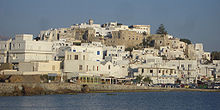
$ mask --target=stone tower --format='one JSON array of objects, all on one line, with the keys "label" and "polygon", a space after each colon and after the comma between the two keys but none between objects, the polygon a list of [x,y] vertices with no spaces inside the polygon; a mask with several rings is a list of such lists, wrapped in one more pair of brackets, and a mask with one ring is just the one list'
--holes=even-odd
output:
[{"label": "stone tower", "polygon": [[94,21],[91,19],[89,19],[89,25],[93,25]]}]

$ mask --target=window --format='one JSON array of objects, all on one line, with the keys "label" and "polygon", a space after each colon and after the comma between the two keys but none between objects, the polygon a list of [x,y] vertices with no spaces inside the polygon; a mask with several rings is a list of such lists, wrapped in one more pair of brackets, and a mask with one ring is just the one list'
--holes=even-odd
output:
[{"label": "window", "polygon": [[95,66],[93,66],[93,71],[95,71]]},{"label": "window", "polygon": [[69,60],[69,55],[67,55],[67,60]]},{"label": "window", "polygon": [[55,69],[55,65],[52,65],[52,71],[56,70]]},{"label": "window", "polygon": [[184,67],[183,63],[181,66],[182,67]]},{"label": "window", "polygon": [[97,55],[100,55],[100,51],[97,51]]},{"label": "window", "polygon": [[111,69],[109,64],[108,67],[109,71]]},{"label": "window", "polygon": [[73,50],[73,52],[76,52],[76,50]]},{"label": "window", "polygon": [[85,55],[83,55],[83,60],[85,60]]},{"label": "window", "polygon": [[79,65],[79,70],[82,70],[82,65]]},{"label": "window", "polygon": [[99,68],[97,65],[97,72]]},{"label": "window", "polygon": [[192,64],[188,64],[188,68],[192,68]]},{"label": "window", "polygon": [[153,73],[153,70],[150,70],[150,73]]},{"label": "window", "polygon": [[142,69],[142,73],[144,73],[144,69]]},{"label": "window", "polygon": [[88,71],[88,64],[86,70]]},{"label": "window", "polygon": [[173,72],[173,70],[170,70],[170,74],[174,73]]},{"label": "window", "polygon": [[75,55],[75,60],[78,60],[78,55]]}]

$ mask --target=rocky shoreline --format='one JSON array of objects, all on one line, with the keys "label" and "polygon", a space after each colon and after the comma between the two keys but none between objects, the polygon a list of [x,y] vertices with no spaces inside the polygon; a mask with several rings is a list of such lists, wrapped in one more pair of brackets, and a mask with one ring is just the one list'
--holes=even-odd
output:
[{"label": "rocky shoreline", "polygon": [[152,92],[171,91],[192,91],[211,92],[220,92],[220,90],[210,89],[196,89],[176,88],[159,88],[142,86],[128,85],[120,85],[100,84],[89,84],[85,85],[81,84],[61,83],[0,83],[0,96],[24,96],[39,95],[43,95],[62,94],[68,94],[87,93],[103,93],[122,92]]}]

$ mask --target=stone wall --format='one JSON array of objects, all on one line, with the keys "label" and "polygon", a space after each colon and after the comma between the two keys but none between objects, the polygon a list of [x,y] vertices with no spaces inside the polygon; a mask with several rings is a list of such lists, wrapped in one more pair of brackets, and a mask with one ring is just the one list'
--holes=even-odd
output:
[{"label": "stone wall", "polygon": [[153,47],[157,49],[160,49],[161,46],[169,46],[170,45],[168,41],[169,41],[168,36],[164,35],[157,34],[153,34],[147,38],[148,42],[148,45],[149,43],[150,47]]},{"label": "stone wall", "polygon": [[83,42],[87,42],[92,41],[93,38],[95,38],[95,30],[91,28],[70,28],[66,30],[65,33],[61,33],[59,34],[60,38],[60,39],[64,39],[63,38],[70,42],[72,41],[79,40]]},{"label": "stone wall", "polygon": [[133,47],[139,45],[141,43],[142,43],[143,40],[145,36],[142,34],[138,33],[134,31],[122,30],[118,31],[113,31],[112,34],[112,38],[106,39],[105,44],[108,45],[113,46],[120,45],[124,45],[126,47]]},{"label": "stone wall", "polygon": [[[82,92],[83,85],[79,84],[65,83],[0,83],[0,96],[10,96],[35,95],[54,94],[65,94]],[[88,84],[89,91],[111,91],[130,90],[142,90],[147,89],[147,87],[131,85],[119,85],[101,84]]]}]

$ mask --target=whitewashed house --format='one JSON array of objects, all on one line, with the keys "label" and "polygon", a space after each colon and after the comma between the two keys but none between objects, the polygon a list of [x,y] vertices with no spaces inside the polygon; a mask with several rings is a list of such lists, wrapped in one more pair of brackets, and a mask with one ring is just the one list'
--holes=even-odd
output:
[{"label": "whitewashed house", "polygon": [[12,63],[26,62],[35,61],[46,61],[53,60],[52,55],[52,42],[42,41],[37,41],[33,40],[33,35],[29,34],[18,34],[20,35],[16,35],[15,39],[11,41],[11,44],[9,52],[9,62]]}]

